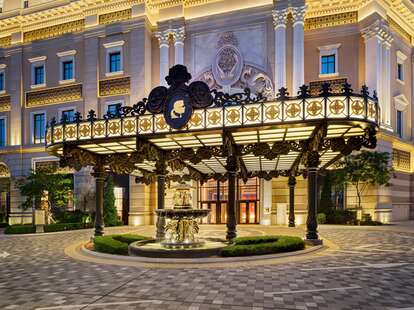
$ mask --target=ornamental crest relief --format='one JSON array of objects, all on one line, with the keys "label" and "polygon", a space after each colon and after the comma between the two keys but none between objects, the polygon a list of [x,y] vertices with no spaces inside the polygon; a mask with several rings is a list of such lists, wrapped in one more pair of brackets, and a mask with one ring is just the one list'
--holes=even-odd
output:
[{"label": "ornamental crest relief", "polygon": [[251,89],[253,93],[261,93],[269,99],[274,97],[274,88],[271,80],[265,72],[253,65],[245,63],[242,53],[239,47],[239,42],[235,34],[231,31],[221,34],[217,42],[217,51],[212,64],[210,68],[198,75],[197,79],[206,83],[211,89],[215,89],[229,93],[233,93],[242,91],[247,87]]}]

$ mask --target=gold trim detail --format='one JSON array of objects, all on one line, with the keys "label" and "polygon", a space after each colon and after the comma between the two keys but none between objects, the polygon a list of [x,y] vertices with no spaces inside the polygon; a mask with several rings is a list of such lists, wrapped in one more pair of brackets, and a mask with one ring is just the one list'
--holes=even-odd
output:
[{"label": "gold trim detail", "polygon": [[350,12],[342,13],[331,15],[317,17],[305,19],[305,30],[317,29],[335,26],[349,24],[358,23],[358,11],[353,11],[355,12]]},{"label": "gold trim detail", "polygon": [[40,40],[60,36],[64,34],[69,33],[76,32],[84,30],[85,26],[85,19],[80,19],[82,20],[78,20],[57,25],[34,30],[26,32],[25,31],[23,35],[23,39],[24,43],[31,42],[36,40]]},{"label": "gold trim detail", "polygon": [[387,19],[390,26],[391,30],[398,34],[409,43],[411,43],[412,38],[410,34],[406,31],[394,20],[388,16],[387,15]]},{"label": "gold trim detail", "polygon": [[336,94],[342,94],[343,90],[344,84],[348,82],[346,78],[338,78],[336,79],[313,81],[309,83],[309,91],[312,97],[313,96],[319,96],[321,91],[322,85],[325,83],[330,83],[331,93]]},{"label": "gold trim detail", "polygon": [[53,88],[42,90],[27,92],[26,95],[26,107],[31,107],[44,105],[55,104],[66,102],[81,100],[82,98],[82,84],[74,84],[76,85],[65,86]]},{"label": "gold trim detail", "polygon": [[246,117],[248,121],[256,121],[259,117],[260,116],[259,109],[255,107],[251,107],[253,108],[248,108],[246,113]]},{"label": "gold trim detail", "polygon": [[11,36],[8,36],[0,38],[0,47],[7,47],[11,46]]},{"label": "gold trim detail", "polygon": [[129,94],[130,90],[130,77],[122,77],[120,78],[116,78],[104,80],[100,80],[99,83],[99,96],[104,97],[102,96],[107,96],[120,95]]},{"label": "gold trim detail", "polygon": [[123,10],[109,13],[105,14],[99,15],[99,24],[102,25],[109,24],[125,20],[131,19],[132,15],[132,9],[125,9],[127,10]]},{"label": "gold trim detail", "polygon": [[316,116],[320,114],[322,110],[322,104],[318,101],[312,101],[307,104],[307,110],[310,116]]},{"label": "gold trim detail", "polygon": [[345,109],[345,103],[340,100],[334,100],[334,101],[330,103],[329,108],[330,112],[333,114],[337,115],[343,113]]},{"label": "gold trim detail", "polygon": [[5,112],[10,111],[11,107],[11,99],[10,95],[3,95],[5,96],[0,96],[0,112]]},{"label": "gold trim detail", "polygon": [[1,163],[0,164],[0,177],[10,177],[10,171],[9,169],[5,164]]},{"label": "gold trim detail", "polygon": [[399,171],[410,172],[411,170],[410,156],[410,152],[408,152],[396,149],[392,149],[392,164],[394,169]]}]

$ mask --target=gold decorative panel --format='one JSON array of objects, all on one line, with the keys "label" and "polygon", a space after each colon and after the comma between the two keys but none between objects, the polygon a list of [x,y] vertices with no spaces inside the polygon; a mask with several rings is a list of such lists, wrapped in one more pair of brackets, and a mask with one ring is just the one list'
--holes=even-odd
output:
[{"label": "gold decorative panel", "polygon": [[9,95],[2,95],[4,96],[0,96],[0,112],[3,112],[10,111],[11,107],[11,99]]},{"label": "gold decorative panel", "polygon": [[305,20],[305,30],[317,29],[335,26],[349,24],[358,23],[358,15],[357,11],[353,11],[355,12],[350,12],[342,13],[331,15],[309,18]]},{"label": "gold decorative panel", "polygon": [[7,47],[11,45],[11,36],[8,36],[0,38],[0,47]]},{"label": "gold decorative panel", "polygon": [[65,86],[47,89],[28,92],[26,94],[26,107],[30,107],[60,103],[81,100],[82,98],[82,84],[74,84],[76,85]]},{"label": "gold decorative panel", "polygon": [[130,9],[125,9],[127,10],[123,10],[109,13],[105,14],[99,15],[99,24],[108,24],[117,22],[125,20],[131,19],[132,15],[132,10]]},{"label": "gold decorative panel", "polygon": [[328,80],[314,81],[309,83],[310,92],[311,96],[318,96],[320,93],[323,84],[325,83],[329,83],[331,88],[331,92],[334,94],[340,94],[342,93],[342,89],[347,80],[346,78],[341,78],[337,79],[332,79]]},{"label": "gold decorative panel", "polygon": [[411,35],[406,31],[396,22],[391,18],[388,16],[387,15],[387,19],[389,23],[391,30],[398,34],[409,43],[411,43]]},{"label": "gold decorative panel", "polygon": [[410,152],[408,152],[396,149],[393,149],[392,157],[392,161],[393,167],[396,170],[408,172],[410,172],[411,168],[410,159]]},{"label": "gold decorative panel", "polygon": [[99,96],[109,96],[120,95],[129,94],[130,88],[130,77],[122,77],[120,78],[114,78],[110,79],[102,80],[99,81]]},{"label": "gold decorative panel", "polygon": [[23,37],[24,43],[30,42],[32,41],[46,39],[63,35],[63,34],[75,32],[84,30],[85,24],[84,18],[83,20],[78,20],[57,25],[34,30],[26,32],[24,32]]}]

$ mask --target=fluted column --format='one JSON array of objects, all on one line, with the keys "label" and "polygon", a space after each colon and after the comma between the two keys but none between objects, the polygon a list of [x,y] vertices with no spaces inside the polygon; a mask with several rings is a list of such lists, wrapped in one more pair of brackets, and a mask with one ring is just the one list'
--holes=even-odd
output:
[{"label": "fluted column", "polygon": [[383,20],[378,20],[362,30],[362,35],[365,42],[365,83],[368,87],[370,92],[376,91],[381,110],[381,126],[386,129],[391,129],[391,104],[390,89],[391,85],[390,80],[391,70],[390,49],[393,38],[389,29]]},{"label": "fluted column", "polygon": [[99,162],[94,168],[93,176],[95,177],[96,187],[96,196],[95,225],[95,231],[94,236],[102,236],[104,233],[104,219],[103,214],[104,192],[104,186],[106,175],[103,165],[102,166]]},{"label": "fluted column", "polygon": [[275,92],[277,93],[280,88],[287,86],[286,79],[286,23],[288,11],[287,8],[283,10],[273,10],[272,14],[275,32],[275,69],[274,74]]},{"label": "fluted column", "polygon": [[167,86],[167,82],[166,82],[165,78],[168,74],[169,68],[169,40],[170,30],[160,32],[156,32],[155,35],[158,39],[159,40],[160,54],[160,85]]},{"label": "fluted column", "polygon": [[175,29],[172,34],[174,39],[175,55],[175,64],[180,64],[184,65],[184,45],[185,33],[185,29],[186,28],[182,27],[181,28]]},{"label": "fluted column", "polygon": [[319,155],[318,151],[309,151],[306,165],[307,167],[308,191],[308,212],[306,226],[307,224],[306,240],[312,243],[316,244],[321,242],[318,237],[317,226],[318,226],[317,219],[318,190],[317,179],[318,173],[319,159]]},{"label": "fluted column", "polygon": [[295,221],[294,206],[295,190],[296,182],[296,178],[292,175],[290,175],[288,180],[289,192],[289,218],[288,216],[289,223],[288,227],[295,227]]},{"label": "fluted column", "polygon": [[384,102],[384,116],[383,123],[386,128],[392,130],[391,121],[391,104],[392,106],[391,99],[391,42],[386,37],[383,44],[383,59],[384,65],[383,84],[384,94],[383,98]]},{"label": "fluted column", "polygon": [[226,169],[228,173],[228,193],[227,216],[227,227],[226,240],[232,240],[237,237],[236,223],[236,212],[237,198],[236,194],[237,170],[238,169],[237,160],[234,156],[229,156],[227,159]]},{"label": "fluted column", "polygon": [[292,86],[292,90],[291,94],[296,95],[299,90],[300,86],[304,85],[304,21],[306,6],[301,7],[297,7],[291,9],[293,20],[293,69]]}]

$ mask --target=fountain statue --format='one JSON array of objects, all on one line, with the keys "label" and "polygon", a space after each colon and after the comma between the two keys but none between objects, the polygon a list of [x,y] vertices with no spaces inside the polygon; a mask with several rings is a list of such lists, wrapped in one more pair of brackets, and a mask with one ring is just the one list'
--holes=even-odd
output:
[{"label": "fountain statue", "polygon": [[173,189],[175,190],[173,198],[173,202],[174,204],[172,209],[155,210],[158,216],[162,216],[169,220],[164,227],[166,234],[165,240],[162,240],[161,245],[167,248],[192,248],[201,246],[203,242],[197,239],[196,235],[199,231],[198,221],[197,220],[206,216],[207,216],[210,210],[202,209],[192,209],[192,203],[191,186],[187,184],[179,184]]}]

